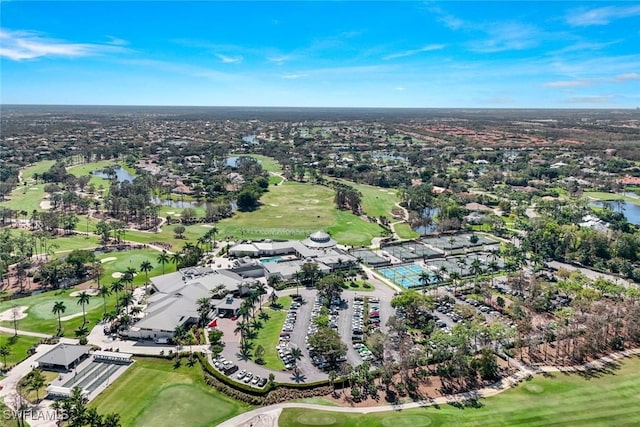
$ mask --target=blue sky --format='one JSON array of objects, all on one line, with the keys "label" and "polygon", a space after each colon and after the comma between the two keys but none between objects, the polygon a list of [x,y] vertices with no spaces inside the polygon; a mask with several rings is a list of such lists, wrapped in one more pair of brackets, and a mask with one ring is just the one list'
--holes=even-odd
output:
[{"label": "blue sky", "polygon": [[480,2],[204,2],[40,2],[0,1],[0,99],[1,103],[41,104],[184,105],[243,106],[568,108],[640,108],[640,4],[636,2]]}]

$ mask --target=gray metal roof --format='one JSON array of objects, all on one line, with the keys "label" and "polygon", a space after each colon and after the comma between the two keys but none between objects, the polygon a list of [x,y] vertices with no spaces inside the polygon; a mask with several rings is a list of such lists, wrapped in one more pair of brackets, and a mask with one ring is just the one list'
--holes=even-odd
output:
[{"label": "gray metal roof", "polygon": [[90,347],[86,346],[60,343],[44,355],[37,359],[37,363],[41,364],[63,366],[69,366],[84,355],[89,353]]}]

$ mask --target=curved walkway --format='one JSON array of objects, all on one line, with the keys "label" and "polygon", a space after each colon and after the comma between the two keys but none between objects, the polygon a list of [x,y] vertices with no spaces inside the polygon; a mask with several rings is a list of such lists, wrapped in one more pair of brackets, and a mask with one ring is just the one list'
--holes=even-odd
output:
[{"label": "curved walkway", "polygon": [[329,412],[352,413],[359,413],[364,414],[389,411],[394,411],[438,405],[494,396],[516,385],[533,374],[547,372],[578,372],[593,369],[598,369],[623,358],[635,355],[640,355],[640,348],[613,353],[585,364],[568,367],[543,366],[539,367],[530,367],[518,362],[519,371],[512,375],[504,378],[490,386],[477,390],[407,403],[358,408],[354,407],[336,407],[323,405],[302,403],[282,403],[259,408],[239,415],[219,425],[218,427],[248,427],[252,426],[269,427],[274,427],[278,426],[277,420],[282,409],[295,408],[318,410]]},{"label": "curved walkway", "polygon": [[[53,335],[34,332],[21,330],[17,330],[17,335],[31,336],[41,338],[51,338],[54,336]],[[11,334],[13,334],[16,332],[14,328],[4,327],[0,327],[0,332]]]}]

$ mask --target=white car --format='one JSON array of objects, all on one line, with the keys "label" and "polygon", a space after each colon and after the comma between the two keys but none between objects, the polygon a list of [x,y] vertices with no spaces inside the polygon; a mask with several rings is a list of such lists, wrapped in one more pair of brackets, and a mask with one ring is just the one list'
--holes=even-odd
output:
[{"label": "white car", "polygon": [[248,373],[247,373],[243,380],[244,382],[248,384],[251,380],[253,378],[253,374],[250,372]]},{"label": "white car", "polygon": [[241,370],[236,376],[238,380],[242,380],[245,376],[246,374],[246,370]]},{"label": "white car", "polygon": [[257,385],[261,378],[259,375],[255,375],[252,380],[251,383],[253,385]]}]

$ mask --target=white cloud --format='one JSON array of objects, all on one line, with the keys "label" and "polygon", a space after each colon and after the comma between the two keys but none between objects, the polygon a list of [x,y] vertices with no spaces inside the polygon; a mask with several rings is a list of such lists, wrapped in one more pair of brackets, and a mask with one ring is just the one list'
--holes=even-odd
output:
[{"label": "white cloud", "polygon": [[610,77],[596,77],[587,79],[560,81],[555,81],[543,83],[542,86],[547,87],[557,87],[561,88],[578,87],[588,86],[603,83],[625,83],[629,81],[633,81],[640,80],[640,74],[636,73],[624,73],[626,74],[621,74]]},{"label": "white cloud", "polygon": [[439,50],[443,49],[446,46],[442,44],[431,44],[417,49],[409,50],[395,53],[384,56],[383,59],[386,60],[401,58],[415,55],[421,53]]},{"label": "white cloud", "polygon": [[615,20],[632,17],[640,15],[640,5],[634,5],[630,6],[608,6],[589,10],[581,9],[572,11],[566,18],[567,23],[572,26],[581,26],[606,25]]},{"label": "white cloud", "polygon": [[15,31],[0,29],[0,57],[4,57],[16,61],[28,60],[48,56],[77,57],[89,56],[109,52],[121,52],[127,50],[119,45],[111,44],[100,44],[74,43],[62,40],[58,40],[47,38],[36,32],[30,31]]},{"label": "white cloud", "polygon": [[216,54],[216,57],[222,62],[228,64],[237,63],[242,62],[243,58],[242,56],[231,56],[220,54]]},{"label": "white cloud", "polygon": [[556,81],[543,83],[543,85],[541,86],[548,87],[577,87],[586,86],[590,83],[589,82],[585,80],[573,80],[569,81]]},{"label": "white cloud", "polygon": [[602,96],[579,96],[567,98],[567,103],[576,103],[597,104],[604,104],[613,102],[613,97],[604,95]]},{"label": "white cloud", "polygon": [[274,63],[278,64],[282,64],[291,60],[294,57],[291,55],[273,55],[275,56],[268,57],[267,60]]},{"label": "white cloud", "polygon": [[534,27],[530,25],[513,22],[498,22],[486,26],[487,39],[475,41],[470,43],[471,50],[481,53],[492,53],[504,51],[518,50],[522,50],[534,47],[538,45],[540,37],[540,32]]},{"label": "white cloud", "polygon": [[636,73],[627,73],[625,74],[621,74],[614,77],[611,79],[615,82],[622,82],[640,80],[640,74]]},{"label": "white cloud", "polygon": [[293,73],[291,74],[285,74],[281,76],[283,79],[287,79],[291,80],[303,78],[308,76],[308,74],[302,73],[297,74]]},{"label": "white cloud", "polygon": [[405,91],[406,89],[405,87],[399,86],[401,87],[396,87],[396,90],[399,91]]}]

